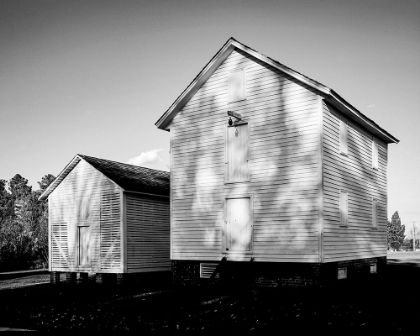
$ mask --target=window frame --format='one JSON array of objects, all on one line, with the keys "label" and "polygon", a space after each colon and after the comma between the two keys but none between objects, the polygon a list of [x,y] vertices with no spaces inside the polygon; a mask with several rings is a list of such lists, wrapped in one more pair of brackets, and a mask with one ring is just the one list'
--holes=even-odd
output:
[{"label": "window frame", "polygon": [[[349,132],[348,127],[349,129],[348,121],[343,118],[340,118],[339,139],[339,153],[344,156],[348,157],[349,137]],[[345,142],[343,142],[343,137],[345,140]]]},{"label": "window frame", "polygon": [[[349,212],[348,191],[345,189],[341,189],[339,195],[339,206],[340,222],[340,226],[343,227],[348,227],[349,217]],[[346,209],[343,216],[342,206],[344,200],[345,201]]]},{"label": "window frame", "polygon": [[372,167],[373,169],[378,170],[379,168],[379,145],[377,140],[376,140],[374,136],[372,139]]},{"label": "window frame", "polygon": [[[236,68],[228,72],[228,97],[227,101],[229,105],[230,104],[243,101],[247,99],[247,91],[246,82],[247,84],[246,75],[246,66],[242,67]],[[233,73],[237,73],[238,72],[242,72],[243,88],[242,97],[239,99],[233,100],[232,97],[232,79]]]},{"label": "window frame", "polygon": [[372,197],[372,214],[371,212],[372,218],[372,229],[378,229],[378,208],[379,202],[378,198],[374,197]]}]

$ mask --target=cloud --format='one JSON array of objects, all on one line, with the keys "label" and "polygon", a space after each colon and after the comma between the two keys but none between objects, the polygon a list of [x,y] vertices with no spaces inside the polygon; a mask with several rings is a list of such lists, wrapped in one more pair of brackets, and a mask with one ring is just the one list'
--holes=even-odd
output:
[{"label": "cloud", "polygon": [[375,107],[375,104],[370,104],[372,105],[368,105],[367,108],[371,108]]},{"label": "cloud", "polygon": [[142,152],[140,155],[129,159],[126,163],[129,164],[155,169],[161,170],[168,171],[170,170],[169,165],[159,156],[159,152],[163,150],[161,149],[153,149],[151,150],[146,152]]}]

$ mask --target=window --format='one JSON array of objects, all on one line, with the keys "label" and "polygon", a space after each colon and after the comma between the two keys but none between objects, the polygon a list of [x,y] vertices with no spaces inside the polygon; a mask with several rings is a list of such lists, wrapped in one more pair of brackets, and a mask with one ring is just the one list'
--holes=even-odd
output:
[{"label": "window", "polygon": [[226,155],[226,182],[236,182],[249,181],[249,128],[247,123],[244,123],[227,128]]},{"label": "window", "polygon": [[348,194],[346,190],[341,190],[340,193],[339,207],[340,209],[340,225],[343,226],[347,226],[348,224]]},{"label": "window", "polygon": [[378,209],[378,200],[374,198],[372,200],[372,224],[373,228],[377,228],[378,223],[377,219]]},{"label": "window", "polygon": [[374,169],[378,169],[378,145],[377,141],[373,138],[372,143],[372,166]]},{"label": "window", "polygon": [[227,198],[225,200],[225,207],[224,250],[227,251],[252,251],[253,221],[252,197]]},{"label": "window", "polygon": [[240,101],[246,99],[246,95],[245,74],[245,69],[236,69],[229,74],[228,95],[229,96],[228,101],[230,103]]},{"label": "window", "polygon": [[347,155],[348,155],[348,126],[346,121],[344,120],[340,120],[340,154]]}]

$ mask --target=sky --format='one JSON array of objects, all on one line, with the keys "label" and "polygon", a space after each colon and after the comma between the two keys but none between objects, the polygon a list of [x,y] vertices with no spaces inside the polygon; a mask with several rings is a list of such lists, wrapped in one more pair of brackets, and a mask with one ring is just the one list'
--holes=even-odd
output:
[{"label": "sky", "polygon": [[0,179],[10,180],[17,173],[28,179],[34,189],[38,189],[37,183],[46,174],[58,175],[77,153],[164,170],[169,170],[169,133],[156,128],[155,123],[227,40],[231,37],[331,88],[369,118],[400,140],[400,144],[389,144],[388,163],[388,218],[397,210],[406,227],[420,226],[420,0],[356,0],[348,1],[330,0],[256,1],[105,1],[0,0]]}]

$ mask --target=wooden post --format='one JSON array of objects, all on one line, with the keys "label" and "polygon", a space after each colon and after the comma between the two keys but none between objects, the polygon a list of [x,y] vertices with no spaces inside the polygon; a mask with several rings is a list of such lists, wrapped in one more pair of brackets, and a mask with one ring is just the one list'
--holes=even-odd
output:
[{"label": "wooden post", "polygon": [[59,285],[60,279],[60,272],[50,272],[50,280],[51,284],[57,285],[58,283]]}]

